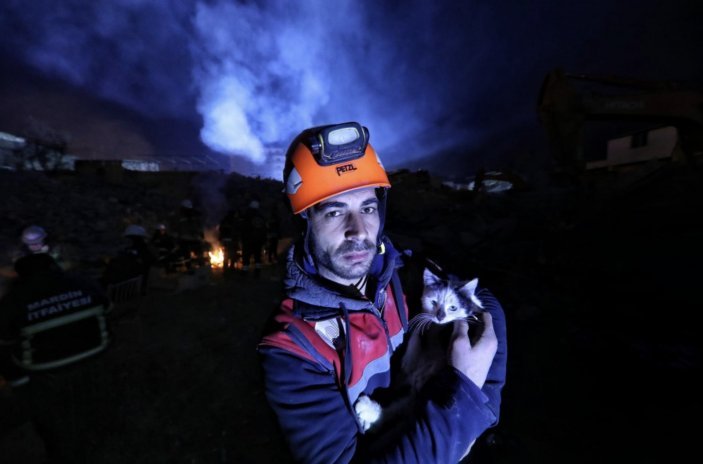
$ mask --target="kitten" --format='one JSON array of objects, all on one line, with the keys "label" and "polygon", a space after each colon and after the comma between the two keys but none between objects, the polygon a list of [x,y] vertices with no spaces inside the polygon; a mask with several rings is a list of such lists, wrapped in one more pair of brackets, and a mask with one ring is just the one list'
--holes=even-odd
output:
[{"label": "kitten", "polygon": [[384,406],[367,396],[362,394],[355,403],[355,411],[365,432],[378,423],[382,416],[384,424],[389,425],[391,421],[400,420],[405,417],[414,403],[416,395],[428,380],[448,364],[448,344],[455,321],[463,319],[474,325],[479,321],[477,313],[484,306],[476,294],[478,278],[468,281],[461,281],[453,277],[442,279],[425,267],[423,275],[422,311],[410,321],[405,351],[402,355],[399,375],[394,375],[390,392],[383,392],[389,399],[389,404],[380,399]]}]

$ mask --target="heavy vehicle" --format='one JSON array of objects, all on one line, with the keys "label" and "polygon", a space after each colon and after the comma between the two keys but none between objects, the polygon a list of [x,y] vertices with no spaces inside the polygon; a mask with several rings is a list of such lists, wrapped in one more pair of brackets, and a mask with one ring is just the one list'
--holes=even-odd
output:
[{"label": "heavy vehicle", "polygon": [[679,146],[685,160],[690,161],[703,152],[703,91],[682,88],[677,82],[661,81],[647,81],[623,77],[565,73],[562,69],[554,69],[545,78],[539,95],[538,108],[539,118],[547,133],[557,169],[581,171],[586,163],[583,140],[584,125],[590,121],[628,121],[675,127],[678,132]]}]

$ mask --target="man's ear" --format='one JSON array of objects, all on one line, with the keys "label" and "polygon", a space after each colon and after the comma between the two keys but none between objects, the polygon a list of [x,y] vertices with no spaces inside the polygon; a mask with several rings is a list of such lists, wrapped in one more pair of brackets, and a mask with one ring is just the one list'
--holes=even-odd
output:
[{"label": "man's ear", "polygon": [[298,236],[302,236],[306,234],[308,225],[307,216],[302,215],[306,213],[301,213],[293,216],[293,223],[296,232]]}]

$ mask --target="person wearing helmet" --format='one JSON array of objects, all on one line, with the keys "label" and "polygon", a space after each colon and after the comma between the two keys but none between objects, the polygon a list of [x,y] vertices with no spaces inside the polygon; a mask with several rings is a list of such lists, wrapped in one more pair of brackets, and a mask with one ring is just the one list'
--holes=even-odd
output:
[{"label": "person wearing helmet", "polygon": [[162,223],[157,225],[153,233],[149,242],[150,246],[155,249],[155,262],[162,267],[168,272],[172,271],[173,262],[176,256],[177,246],[175,239],[170,234],[165,224]]},{"label": "person wearing helmet", "polygon": [[118,251],[117,255],[110,259],[100,279],[102,284],[106,287],[111,284],[116,284],[138,276],[142,276],[141,285],[141,293],[145,294],[148,287],[148,279],[151,268],[156,259],[155,255],[147,241],[149,235],[143,226],[136,224],[130,224],[125,229],[122,236],[127,240],[127,244]]},{"label": "person wearing helmet", "polygon": [[148,279],[151,267],[156,260],[155,254],[147,241],[149,237],[147,231],[143,226],[136,224],[131,224],[127,226],[123,235],[129,242],[127,246],[122,250],[122,254],[129,255],[134,258],[142,278],[142,294],[145,294],[148,286]]},{"label": "person wearing helmet", "polygon": [[175,232],[179,248],[179,253],[189,269],[203,264],[206,254],[206,243],[204,239],[204,219],[201,211],[195,207],[190,199],[186,199],[181,202],[179,210],[178,221],[175,227]]},{"label": "person wearing helmet", "polygon": [[357,399],[391,385],[391,354],[404,344],[408,315],[406,302],[397,271],[402,264],[401,255],[384,233],[386,198],[390,183],[379,157],[369,142],[368,128],[354,122],[306,129],[293,140],[287,152],[283,181],[292,212],[301,220],[302,235],[288,251],[285,284],[286,298],[274,314],[258,345],[267,397],[296,462],[459,462],[478,436],[498,421],[501,389],[505,379],[505,350],[496,348],[505,344],[504,318],[499,303],[489,296],[485,299],[491,315],[485,317],[483,337],[471,347],[466,333],[458,333],[451,346],[451,365],[430,381],[409,427],[390,436],[367,431],[354,410]]},{"label": "person wearing helmet", "polygon": [[31,225],[23,230],[21,236],[21,241],[29,253],[45,253],[49,251],[49,247],[45,242],[47,235],[46,231],[42,227],[35,225]]},{"label": "person wearing helmet", "polygon": [[218,229],[220,242],[224,249],[224,258],[223,267],[226,272],[235,271],[239,260],[242,223],[241,214],[237,208],[231,207],[220,220]]},{"label": "person wearing helmet", "polygon": [[48,253],[63,269],[68,270],[74,265],[66,256],[72,253],[66,253],[66,248],[57,244],[49,244],[48,239],[48,234],[43,227],[36,225],[30,225],[22,230],[20,237],[20,247],[12,253],[12,261],[14,262],[24,256],[41,253]]},{"label": "person wearing helmet", "polygon": [[262,253],[266,238],[266,221],[260,209],[260,202],[254,199],[249,202],[248,206],[243,212],[241,220],[242,263],[242,271],[243,275],[247,274],[250,268],[251,261],[254,260],[254,276],[259,277],[262,265]]},{"label": "person wearing helmet", "polygon": [[108,306],[107,296],[97,283],[73,271],[65,271],[48,252],[38,252],[23,256],[13,263],[17,277],[12,281],[8,291],[0,300],[0,347],[9,349],[9,359],[24,377],[15,377],[21,385],[15,390],[26,409],[27,414],[44,446],[47,462],[86,462],[83,455],[86,443],[90,442],[91,432],[85,421],[98,400],[94,380],[105,375],[97,356],[106,350],[110,341],[110,324],[106,314]]}]

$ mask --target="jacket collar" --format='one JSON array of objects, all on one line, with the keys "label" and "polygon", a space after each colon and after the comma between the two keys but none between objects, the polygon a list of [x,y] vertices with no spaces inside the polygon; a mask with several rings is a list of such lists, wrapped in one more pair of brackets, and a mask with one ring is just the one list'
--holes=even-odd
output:
[{"label": "jacket collar", "polygon": [[[343,308],[351,312],[366,309],[372,307],[372,302],[359,293],[356,289],[343,286],[320,277],[310,260],[304,253],[302,244],[298,242],[290,248],[287,257],[286,276],[284,282],[286,294],[291,298],[302,304],[296,305],[300,316],[311,319],[322,319],[336,316],[340,314]],[[372,263],[370,271],[370,277],[377,282],[374,301],[378,301],[378,292],[388,285],[396,268],[400,267],[401,263],[400,254],[385,236],[382,240],[386,251],[382,254],[377,254]]]}]

